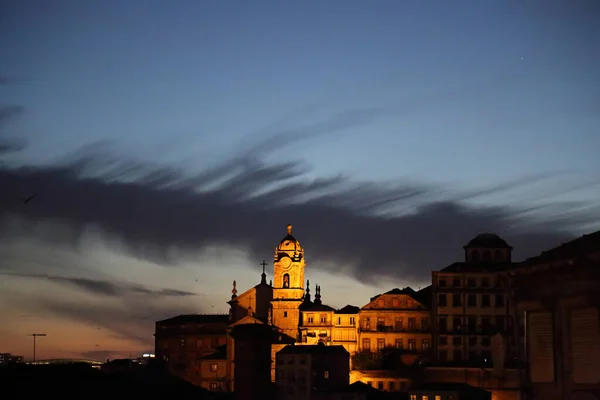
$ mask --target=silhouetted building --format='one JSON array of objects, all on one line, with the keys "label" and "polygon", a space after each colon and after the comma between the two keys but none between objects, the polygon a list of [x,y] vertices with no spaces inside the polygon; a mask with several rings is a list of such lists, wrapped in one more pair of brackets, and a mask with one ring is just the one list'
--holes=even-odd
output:
[{"label": "silhouetted building", "polygon": [[200,383],[203,388],[213,391],[230,391],[230,383],[227,374],[227,345],[222,345],[217,348],[217,351],[201,358],[199,362],[200,364]]},{"label": "silhouetted building", "polygon": [[23,361],[23,356],[14,355],[10,353],[0,353],[0,365],[11,364],[22,363]]},{"label": "silhouetted building", "polygon": [[492,400],[492,393],[488,391],[463,383],[452,383],[447,382],[443,383],[427,383],[408,390],[410,400]]},{"label": "silhouetted building", "polygon": [[522,333],[525,337],[524,345],[520,349],[520,357],[525,366],[522,378],[527,385],[529,398],[549,400],[568,399],[600,399],[600,230],[549,250],[522,263],[520,268],[511,272],[511,283],[514,294],[515,313],[526,322]]},{"label": "silhouetted building", "polygon": [[271,379],[271,345],[276,339],[276,333],[271,326],[259,323],[248,323],[246,324],[240,324],[232,328],[230,334],[234,342],[234,380],[235,384],[234,391],[234,396],[236,400],[246,400],[261,399],[270,400],[274,399],[274,388]]},{"label": "silhouetted building", "polygon": [[322,343],[315,345],[286,346],[277,353],[276,360],[276,382],[278,399],[293,399],[297,398],[310,399],[323,398],[324,395],[332,395],[346,389],[349,384],[349,354],[343,346],[327,346]]},{"label": "silhouetted building", "polygon": [[499,331],[505,338],[506,351],[509,359],[514,359],[516,355],[516,347],[512,334],[512,323],[506,281],[506,272],[516,266],[512,261],[512,247],[497,235],[490,233],[485,233],[477,236],[465,246],[465,262],[456,262],[438,271],[432,271],[432,297],[433,345],[437,363],[444,365],[455,365],[490,366],[492,362],[492,337]]},{"label": "silhouetted building", "polygon": [[225,314],[217,314],[215,315],[183,315],[156,322],[155,337],[155,357],[165,361],[170,371],[181,378],[198,385],[202,385],[200,366],[200,359],[216,352],[219,347],[227,343],[227,328],[229,324],[229,316]]}]

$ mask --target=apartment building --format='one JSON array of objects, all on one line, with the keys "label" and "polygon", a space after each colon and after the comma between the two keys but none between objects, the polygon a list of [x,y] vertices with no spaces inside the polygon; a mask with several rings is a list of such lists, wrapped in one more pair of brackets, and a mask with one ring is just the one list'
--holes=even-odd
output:
[{"label": "apartment building", "polygon": [[365,351],[377,352],[391,346],[404,351],[402,353],[418,355],[427,354],[431,348],[431,334],[430,311],[428,304],[429,297],[408,287],[403,289],[397,288],[371,298],[369,303],[360,309],[360,350]]},{"label": "apartment building", "polygon": [[507,338],[506,343],[509,359],[513,359],[515,345],[511,342],[512,334],[512,321],[509,305],[509,296],[506,273],[516,265],[512,261],[512,247],[496,234],[485,233],[477,236],[464,246],[465,258],[463,262],[456,262],[438,271],[432,271],[432,298],[433,344],[436,361],[441,364],[459,364],[463,365],[474,364],[490,364],[492,356],[492,336],[498,332]]}]

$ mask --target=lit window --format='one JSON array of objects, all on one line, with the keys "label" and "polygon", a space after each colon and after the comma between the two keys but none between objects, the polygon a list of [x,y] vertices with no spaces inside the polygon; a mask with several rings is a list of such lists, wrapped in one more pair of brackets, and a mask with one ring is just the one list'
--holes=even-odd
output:
[{"label": "lit window", "polygon": [[329,371],[324,371],[324,377],[325,379],[329,379]]},{"label": "lit window", "polygon": [[211,364],[210,367],[210,371],[213,372],[217,372],[218,370],[218,365],[216,364]]},{"label": "lit window", "polygon": [[213,382],[211,382],[210,385],[210,389],[212,390],[216,390],[218,388],[218,384]]}]

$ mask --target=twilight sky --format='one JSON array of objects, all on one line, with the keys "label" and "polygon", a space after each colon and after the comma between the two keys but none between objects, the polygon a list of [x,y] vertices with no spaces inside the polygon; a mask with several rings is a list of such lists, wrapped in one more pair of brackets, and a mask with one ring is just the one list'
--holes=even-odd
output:
[{"label": "twilight sky", "polygon": [[125,356],[153,349],[153,321],[186,312],[226,312],[233,278],[242,290],[258,283],[262,259],[271,264],[273,250],[290,222],[306,250],[308,279],[322,286],[323,300],[333,306],[364,305],[372,295],[397,287],[426,287],[431,272],[462,258],[462,246],[478,232],[494,231],[514,245],[519,260],[599,227],[600,115],[600,7],[597,1],[386,1],[320,0],[311,1],[133,0],[43,1],[11,0],[0,4],[0,316],[0,351],[31,356],[31,332],[49,334],[38,342],[38,358],[63,357],[103,358]]}]

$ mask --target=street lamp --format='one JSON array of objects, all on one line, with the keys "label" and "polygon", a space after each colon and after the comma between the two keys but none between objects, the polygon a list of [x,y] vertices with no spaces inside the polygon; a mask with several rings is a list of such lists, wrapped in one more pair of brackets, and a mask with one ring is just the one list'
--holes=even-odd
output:
[{"label": "street lamp", "polygon": [[35,365],[36,357],[36,338],[39,337],[43,337],[48,336],[44,333],[34,333],[30,335],[28,335],[33,337],[33,362]]}]

